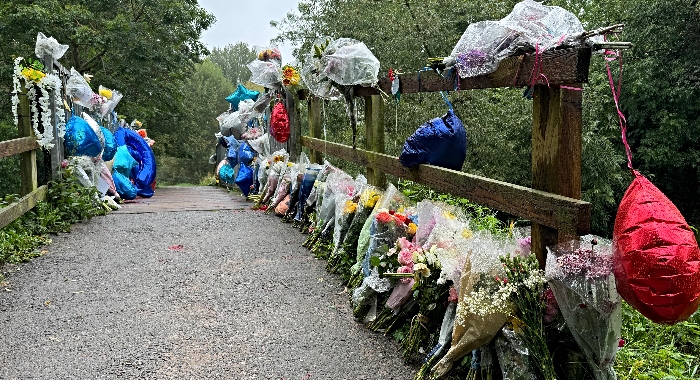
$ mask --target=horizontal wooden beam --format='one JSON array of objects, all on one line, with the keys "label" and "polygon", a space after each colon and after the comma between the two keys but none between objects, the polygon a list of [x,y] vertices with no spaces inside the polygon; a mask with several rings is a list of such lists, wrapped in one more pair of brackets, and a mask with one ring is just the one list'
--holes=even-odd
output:
[{"label": "horizontal wooden beam", "polygon": [[24,137],[0,142],[0,158],[8,157],[22,153],[34,150],[39,148],[38,144],[35,137],[32,136],[28,137]]},{"label": "horizontal wooden beam", "polygon": [[0,228],[3,228],[36,206],[37,203],[46,199],[48,187],[45,185],[38,188],[34,191],[23,197],[18,201],[10,205],[0,209]]},{"label": "horizontal wooden beam", "polygon": [[581,235],[590,234],[591,204],[583,201],[491,179],[430,165],[420,165],[410,169],[402,166],[397,157],[363,150],[344,145],[304,136],[301,145],[366,167],[370,167],[398,177],[411,180],[428,186],[435,190],[468,199],[473,202],[553,228]]},{"label": "horizontal wooden beam", "polygon": [[[531,85],[533,72],[533,67],[536,63],[541,70],[541,75],[536,75],[535,84],[548,85],[553,86],[588,82],[588,76],[591,54],[591,48],[577,48],[573,49],[552,50],[537,55],[531,54],[509,57],[501,61],[496,71],[490,74],[464,78],[457,80],[456,73],[445,77],[431,71],[403,74],[399,75],[400,83],[399,89],[401,93],[413,93],[511,87],[522,87]],[[355,86],[355,96],[366,96],[379,94],[378,90],[372,87]],[[391,94],[391,83],[387,77],[379,80],[378,86],[385,94]]]}]

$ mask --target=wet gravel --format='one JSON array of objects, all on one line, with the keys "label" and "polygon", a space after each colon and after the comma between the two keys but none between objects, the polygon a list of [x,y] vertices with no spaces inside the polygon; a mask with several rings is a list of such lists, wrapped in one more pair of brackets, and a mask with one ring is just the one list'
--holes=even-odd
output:
[{"label": "wet gravel", "polygon": [[111,214],[74,226],[72,233],[55,236],[45,255],[20,266],[6,266],[3,270],[7,283],[0,290],[0,379],[283,379],[287,380],[372,379],[412,379],[417,368],[403,364],[397,343],[354,322],[347,294],[338,278],[325,272],[325,261],[316,260],[301,244],[306,237],[278,218],[251,211],[223,211],[138,214]]}]

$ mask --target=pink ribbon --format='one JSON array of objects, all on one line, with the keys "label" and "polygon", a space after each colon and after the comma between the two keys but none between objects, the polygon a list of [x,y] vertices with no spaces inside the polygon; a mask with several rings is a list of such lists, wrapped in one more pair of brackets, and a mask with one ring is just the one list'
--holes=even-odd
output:
[{"label": "pink ribbon", "polygon": [[[620,108],[619,101],[623,72],[622,54],[623,53],[611,50],[604,50],[606,70],[609,82],[620,124],[622,141],[626,151],[628,168],[633,171],[631,149],[627,140],[627,123],[625,115],[622,112]],[[619,59],[619,71],[617,87],[615,85],[612,76],[611,69],[608,62]]]}]

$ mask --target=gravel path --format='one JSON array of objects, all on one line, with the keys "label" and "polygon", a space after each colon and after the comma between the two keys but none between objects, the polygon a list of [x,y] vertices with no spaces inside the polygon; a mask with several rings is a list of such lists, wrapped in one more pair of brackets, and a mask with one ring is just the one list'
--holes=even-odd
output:
[{"label": "gravel path", "polygon": [[398,344],[380,334],[372,333],[353,320],[348,297],[338,278],[325,272],[325,262],[314,259],[301,244],[306,237],[274,217],[251,211],[189,212],[140,214],[111,214],[74,226],[72,233],[55,236],[47,254],[24,265],[4,267],[7,289],[0,288],[0,379],[259,379],[314,380],[347,379],[411,379],[417,368],[402,363]]}]

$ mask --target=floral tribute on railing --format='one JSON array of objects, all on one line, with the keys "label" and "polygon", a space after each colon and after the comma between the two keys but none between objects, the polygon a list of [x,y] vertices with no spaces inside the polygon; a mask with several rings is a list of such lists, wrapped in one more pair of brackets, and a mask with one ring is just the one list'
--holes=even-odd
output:
[{"label": "floral tribute on railing", "polygon": [[18,116],[19,94],[23,92],[23,88],[26,89],[26,94],[30,102],[31,124],[37,139],[37,143],[44,149],[50,149],[54,147],[55,141],[51,120],[52,116],[50,105],[51,97],[56,105],[56,115],[58,123],[58,135],[62,138],[65,133],[65,114],[63,110],[61,94],[62,83],[59,77],[54,72],[45,73],[44,65],[39,61],[29,58],[18,57],[14,60],[13,83],[13,88],[11,100],[15,125],[18,125]]},{"label": "floral tribute on railing", "polygon": [[413,203],[392,185],[382,190],[368,184],[362,174],[354,178],[328,162],[313,166],[303,154],[299,162],[290,162],[285,150],[258,158],[263,163],[258,174],[262,188],[254,208],[282,216],[295,215],[294,226],[310,236],[304,243],[316,257],[327,259],[327,271],[338,274],[349,290],[354,318],[371,330],[394,338],[400,342],[401,355],[407,363],[420,364],[415,380],[451,376],[474,378],[558,379],[573,378],[615,379],[612,363],[620,346],[620,299],[615,291],[610,243],[589,244],[590,238],[553,247],[544,271],[531,251],[527,229],[504,228],[493,231],[475,228],[481,224],[457,207],[428,200]]}]

